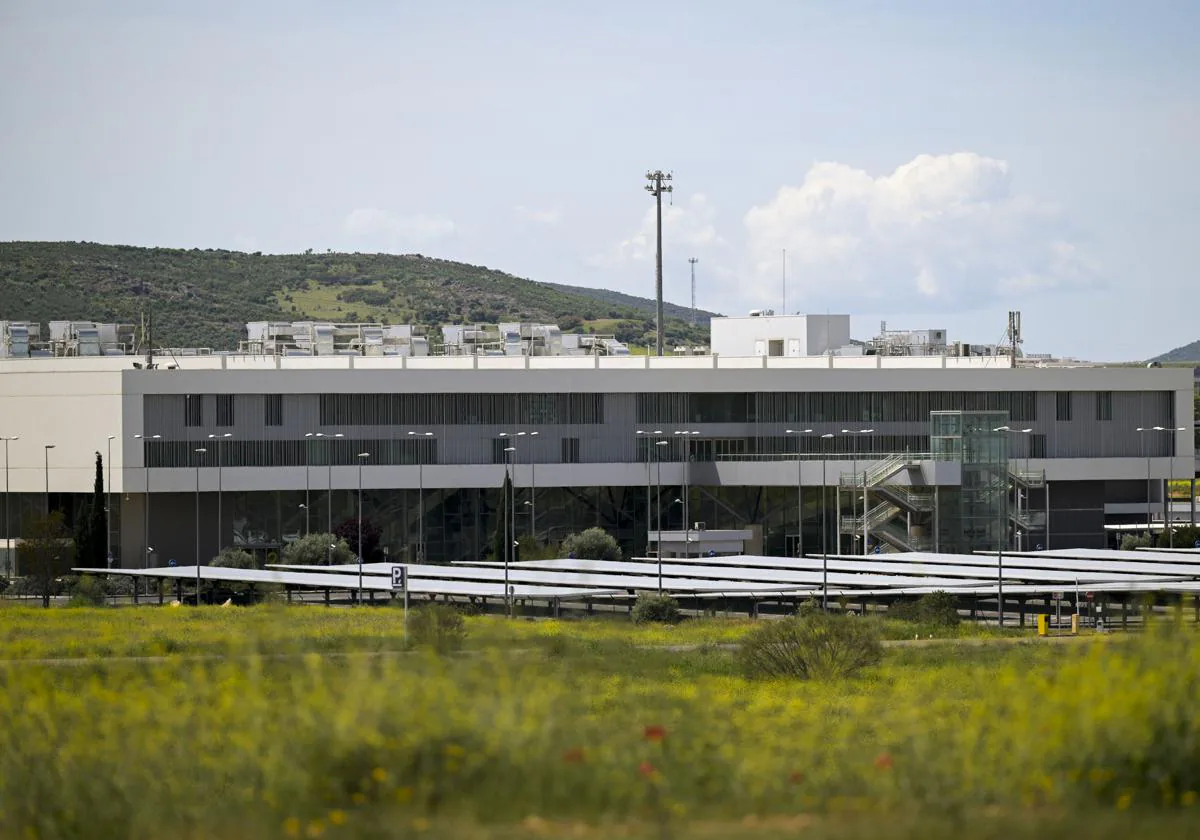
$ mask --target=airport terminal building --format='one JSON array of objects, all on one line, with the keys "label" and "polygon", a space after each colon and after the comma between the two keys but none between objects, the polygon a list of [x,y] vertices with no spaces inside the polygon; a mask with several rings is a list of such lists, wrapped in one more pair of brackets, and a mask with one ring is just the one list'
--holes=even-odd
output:
[{"label": "airport terminal building", "polygon": [[127,348],[119,327],[57,324],[57,340],[38,342],[25,326],[0,321],[0,423],[5,493],[0,546],[48,508],[72,516],[92,491],[97,451],[105,458],[113,564],[127,568],[207,560],[233,544],[267,556],[306,532],[324,531],[364,510],[391,558],[440,562],[484,559],[492,550],[503,510],[514,514],[516,536],[545,543],[597,524],[617,536],[629,555],[653,550],[657,531],[744,529],[753,536],[745,549],[768,554],[1105,546],[1105,523],[1144,521],[1161,509],[1166,481],[1196,476],[1192,370],[1039,363],[950,346],[929,330],[924,351],[902,353],[843,350],[840,316],[792,317],[715,325],[709,353],[655,357],[631,355],[619,342],[558,335],[556,328],[513,325],[448,334],[435,354],[413,330],[367,325],[252,325],[239,353],[157,350],[152,360]]}]

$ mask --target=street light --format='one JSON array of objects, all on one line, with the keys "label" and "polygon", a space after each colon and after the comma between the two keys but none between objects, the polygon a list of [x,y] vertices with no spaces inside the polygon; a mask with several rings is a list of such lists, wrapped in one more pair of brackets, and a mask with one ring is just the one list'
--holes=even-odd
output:
[{"label": "street light", "polygon": [[685,526],[685,538],[684,549],[685,559],[690,557],[690,532],[691,528],[690,515],[690,447],[688,437],[701,434],[695,430],[682,431],[678,430],[672,433],[683,437],[683,482],[682,513]]},{"label": "street light", "polygon": [[[798,540],[797,557],[803,557],[803,511],[802,488],[802,467],[801,438],[797,436],[797,501],[798,523]],[[813,433],[813,429],[805,429],[801,430],[787,429],[786,434],[801,436]]]},{"label": "street light", "polygon": [[45,467],[45,504],[46,514],[48,517],[50,512],[49,495],[49,471],[48,458],[50,450],[56,448],[55,444],[44,445]]},{"label": "street light", "polygon": [[[145,494],[144,517],[144,568],[149,566],[149,558],[153,551],[149,541],[150,529],[150,493],[149,486],[150,468],[143,445],[143,463],[145,474]],[[152,435],[134,434],[134,440],[161,440],[161,435]]]},{"label": "street light", "polygon": [[[195,458],[195,552],[196,574],[196,594],[197,608],[201,603],[200,543],[200,464],[201,458]],[[193,449],[196,455],[202,455],[208,452],[206,448],[201,447]]]},{"label": "street light", "polygon": [[[827,596],[828,592],[827,579],[828,544],[827,539],[827,509],[826,505],[827,491],[827,482],[826,469],[829,452],[825,451],[822,458],[822,524],[821,528],[822,548],[822,610],[827,612]],[[835,437],[833,433],[821,434],[821,439],[828,441]]]},{"label": "street light", "polygon": [[[327,447],[326,455],[327,465],[327,533],[332,534],[332,459],[333,461],[332,441],[330,441],[330,446]],[[313,437],[322,438],[344,438],[343,433],[335,433],[331,435],[327,435],[323,433],[316,433]],[[332,548],[327,553],[327,565],[332,564]]]},{"label": "street light", "polygon": [[220,435],[212,434],[208,435],[209,439],[214,440],[217,454],[218,466],[217,542],[216,549],[219,555],[222,549],[223,533],[222,529],[223,519],[222,515],[223,449],[222,440],[233,437],[231,433],[225,433]]},{"label": "street light", "polygon": [[365,452],[357,453],[358,465],[358,542],[357,548],[358,572],[358,587],[357,602],[361,607],[362,601],[363,567],[363,546],[362,542],[363,520],[362,481],[362,469],[364,461],[371,456]]},{"label": "street light", "polygon": [[[991,430],[995,432],[1004,432],[1019,435],[1028,435],[1033,432],[1033,428],[1015,429],[1005,425]],[[1028,463],[1030,454],[1031,444],[1027,441],[1025,446],[1026,462],[1026,468],[1025,475],[1021,477],[1023,482],[1028,481],[1029,475]],[[1025,547],[1023,539],[1029,535],[1020,529],[1017,535],[1019,539],[1018,549],[1022,551]],[[1017,502],[1018,524],[1021,511],[1021,503],[1022,493],[1018,487],[1017,492]],[[1029,494],[1027,488],[1024,494],[1026,512],[1028,512],[1029,504]]]},{"label": "street light", "polygon": [[14,577],[16,576],[16,567],[15,554],[12,549],[12,538],[10,529],[9,506],[10,487],[9,482],[9,442],[19,440],[19,436],[2,436],[0,440],[4,442],[5,462],[5,487],[4,510],[4,533],[11,572]]},{"label": "street light", "polygon": [[656,485],[658,489],[656,503],[657,547],[658,585],[658,593],[661,598],[663,593],[662,551],[661,484],[661,456],[657,447],[668,446],[669,440],[659,440],[655,442],[656,450]]},{"label": "street light", "polygon": [[[651,448],[648,443],[645,448],[646,456],[646,488],[647,492],[646,501],[647,547],[651,530],[651,520],[652,516],[651,509],[652,502],[650,456]],[[659,436],[663,434],[662,430],[656,430],[651,431],[641,430],[636,430],[636,435],[644,435],[648,437]],[[661,551],[661,546],[657,546],[657,551]]]},{"label": "street light", "polygon": [[[515,508],[512,497],[512,493],[503,515],[505,536],[504,571],[504,579],[506,618],[512,618],[512,600],[510,594],[509,578],[510,570],[510,559],[513,547],[517,544],[515,538]],[[511,488],[513,484],[512,473],[515,472],[515,457],[516,449],[513,445],[504,448],[506,463],[506,477]],[[501,433],[500,437],[507,437],[507,433]],[[501,502],[505,501],[501,493]]]},{"label": "street light", "polygon": [[[419,532],[417,558],[418,563],[425,563],[425,539],[424,535],[425,515],[423,499],[423,469],[424,457],[423,448],[419,443],[416,453],[419,470]],[[420,432],[410,431],[406,434],[419,438],[433,437],[433,432]]]},{"label": "street light", "polygon": [[[874,433],[873,428],[854,430],[842,429],[841,433],[845,435],[852,435],[853,444],[852,463],[852,471],[855,483],[857,482],[857,467],[858,435],[864,435]],[[863,556],[868,555],[868,525],[867,516],[868,502],[866,472],[864,469],[863,484]],[[856,501],[853,491],[851,495],[852,500],[851,521],[853,522]]]},{"label": "street light", "polygon": [[310,497],[310,447],[311,439],[316,435],[310,432],[304,434],[305,466],[305,503],[299,507],[305,509],[305,535],[307,536],[310,532],[310,519],[309,512],[311,504]]},{"label": "street light", "polygon": [[[1152,528],[1151,486],[1152,482],[1151,473],[1151,458],[1145,444],[1145,437],[1143,437],[1143,452],[1145,453],[1147,470],[1147,536],[1151,536]],[[1155,426],[1150,428],[1139,427],[1135,430],[1139,433],[1155,432],[1160,433],[1172,433],[1186,431],[1185,427],[1169,427]],[[1168,527],[1169,513],[1169,503],[1166,491],[1164,487],[1164,528],[1168,534],[1169,547],[1173,547],[1173,534]]]},{"label": "street light", "polygon": [[[1006,540],[1002,537],[999,544],[999,550],[997,554],[998,562],[998,591],[997,612],[998,626],[1002,627],[1004,622],[1003,568],[1004,552]],[[1006,432],[1012,434],[1028,434],[1032,432],[1032,428],[1020,429],[1014,429],[1006,425],[993,429],[993,432]],[[1018,489],[1017,509],[1020,514],[1020,497]],[[1003,526],[1005,535],[1007,534],[1008,524],[1006,519]]]},{"label": "street light", "polygon": [[111,448],[115,435],[107,435],[107,469],[105,511],[106,543],[108,553],[107,564],[111,569],[114,555],[112,540],[113,535],[111,523],[112,493],[111,475],[112,469]]}]

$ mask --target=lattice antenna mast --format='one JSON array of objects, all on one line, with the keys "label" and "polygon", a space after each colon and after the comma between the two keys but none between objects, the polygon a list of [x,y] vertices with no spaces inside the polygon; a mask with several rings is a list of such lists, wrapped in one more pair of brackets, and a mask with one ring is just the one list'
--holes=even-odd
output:
[{"label": "lattice antenna mast", "polygon": [[672,175],[658,170],[646,172],[648,184],[644,187],[655,199],[656,205],[656,356],[662,356],[664,351],[663,288],[662,253],[662,208],[661,197],[664,192],[669,194],[673,192],[673,186],[669,183],[672,179]]}]

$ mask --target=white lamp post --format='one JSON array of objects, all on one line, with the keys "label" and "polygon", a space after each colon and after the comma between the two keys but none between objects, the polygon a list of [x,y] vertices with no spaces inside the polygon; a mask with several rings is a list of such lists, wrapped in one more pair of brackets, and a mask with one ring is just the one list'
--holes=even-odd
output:
[{"label": "white lamp post", "polygon": [[[332,534],[332,468],[333,454],[332,439],[326,449],[327,471],[327,533]],[[322,438],[344,438],[343,433],[335,433],[331,435],[327,435],[323,433],[316,433],[313,437]],[[332,547],[327,553],[327,565],[331,564],[332,560]]]},{"label": "white lamp post", "polygon": [[221,553],[223,536],[222,528],[223,522],[222,499],[223,475],[223,440],[233,437],[231,433],[225,433],[220,435],[212,434],[208,435],[209,439],[213,440],[217,452],[218,468],[217,542],[216,549],[217,553]]},{"label": "white lamp post", "polygon": [[[1147,474],[1147,535],[1150,536],[1152,532],[1151,475],[1151,458],[1144,442],[1147,438],[1143,437],[1143,450],[1146,456]],[[1186,431],[1185,427],[1169,427],[1155,426],[1146,428],[1141,426],[1135,430],[1139,433],[1166,433],[1171,434]],[[1169,542],[1173,545],[1173,534],[1169,531],[1170,508],[1168,494],[1164,487],[1164,529],[1167,529]]]},{"label": "white lamp post", "polygon": [[[802,466],[801,439],[797,436],[797,501],[798,523],[798,540],[797,557],[804,557],[803,542],[803,512],[802,489]],[[786,434],[801,436],[813,433],[813,429],[805,429],[801,430],[787,429]]]},{"label": "white lamp post", "polygon": [[658,548],[657,552],[658,590],[659,597],[663,594],[663,581],[662,534],[661,501],[661,456],[658,447],[667,446],[669,442],[665,440],[659,440],[655,442],[656,452],[656,482],[657,488],[656,521],[658,538],[657,543]]},{"label": "white lamp post", "polygon": [[105,517],[107,557],[107,566],[111,568],[114,556],[112,536],[111,514],[112,490],[111,478],[112,470],[111,458],[112,442],[116,436],[107,435],[107,472],[105,502]]},{"label": "white lamp post", "polygon": [[[424,450],[419,441],[416,452],[419,471],[419,508],[418,513],[419,529],[417,559],[417,563],[424,563],[426,550],[424,531],[425,521],[423,479]],[[432,431],[422,432],[410,431],[406,434],[419,438],[428,438],[434,436]]]},{"label": "white lamp post", "polygon": [[[842,429],[840,433],[853,436],[852,472],[857,482],[857,464],[858,436],[870,434],[874,432],[873,428],[854,430]],[[868,529],[867,514],[868,500],[866,470],[864,470],[863,481],[863,514],[864,518],[863,527],[863,556],[868,555]],[[855,514],[855,495],[852,491],[852,505],[851,516],[852,522]]]},{"label": "white lamp post", "polygon": [[[504,564],[504,581],[506,617],[512,618],[512,600],[510,594],[509,578],[510,574],[510,561],[513,546],[517,544],[515,538],[515,506],[511,497],[503,512],[505,551],[503,560]],[[515,489],[512,474],[515,470],[515,457],[516,449],[513,445],[504,448],[506,463],[506,477],[514,492],[510,495],[515,496]],[[507,433],[501,433],[500,437],[508,437]],[[501,493],[501,502],[505,501]]]},{"label": "white lamp post", "polygon": [[[150,526],[150,498],[149,481],[150,473],[149,460],[143,444],[143,465],[145,473],[145,495],[144,518],[144,564],[148,567],[150,556],[153,552],[149,542]],[[152,435],[134,434],[134,439],[143,441],[161,439],[160,435]]]},{"label": "white lamp post", "polygon": [[[200,458],[195,458],[195,552],[196,574],[196,590],[197,608],[201,603],[201,582],[200,557]],[[202,455],[206,453],[207,448],[194,448],[195,455]]]},{"label": "white lamp post", "polygon": [[358,542],[357,546],[358,574],[358,589],[357,600],[360,607],[362,603],[363,567],[363,546],[362,542],[363,522],[362,469],[364,461],[369,457],[369,453],[361,452],[357,454],[358,464]]},{"label": "white lamp post", "polygon": [[[826,473],[827,459],[827,451],[822,456],[822,525],[821,529],[822,547],[822,610],[827,611],[827,596],[828,592],[827,581],[827,564],[828,556],[827,551],[828,547],[827,536],[827,509],[826,505],[827,489],[827,477]],[[828,441],[835,437],[832,432],[821,435],[821,439]]]},{"label": "white lamp post", "polygon": [[5,464],[5,487],[4,510],[4,534],[8,548],[8,552],[10,559],[9,565],[12,575],[16,576],[16,568],[15,553],[12,548],[12,536],[10,528],[9,498],[10,494],[9,475],[9,442],[19,440],[19,436],[2,436],[0,440],[4,442]]},{"label": "white lamp post", "polygon": [[45,469],[45,504],[46,514],[48,517],[50,512],[49,495],[49,471],[48,458],[50,450],[56,448],[56,444],[46,444],[44,447]]}]

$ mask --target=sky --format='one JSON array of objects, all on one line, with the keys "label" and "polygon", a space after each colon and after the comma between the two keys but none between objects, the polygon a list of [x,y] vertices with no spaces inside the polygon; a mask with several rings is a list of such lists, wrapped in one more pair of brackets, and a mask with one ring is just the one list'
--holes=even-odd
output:
[{"label": "sky", "polygon": [[1147,358],[1200,337],[1194,306],[1200,266],[1200,3],[1185,0],[881,1],[530,0],[173,2],[169,0],[0,0],[0,240],[65,240],[288,253],[306,250],[418,253],[487,266],[534,279],[654,296],[654,199],[645,190],[647,170],[671,171],[673,191],[664,203],[664,283],[667,300],[689,303],[691,257],[695,258],[697,306],[731,315],[756,310],[851,313],[854,336],[868,339],[886,319],[889,329],[948,329],[952,338],[987,344],[1003,339],[1009,309],[1021,310],[1026,350],[1104,361]]}]

